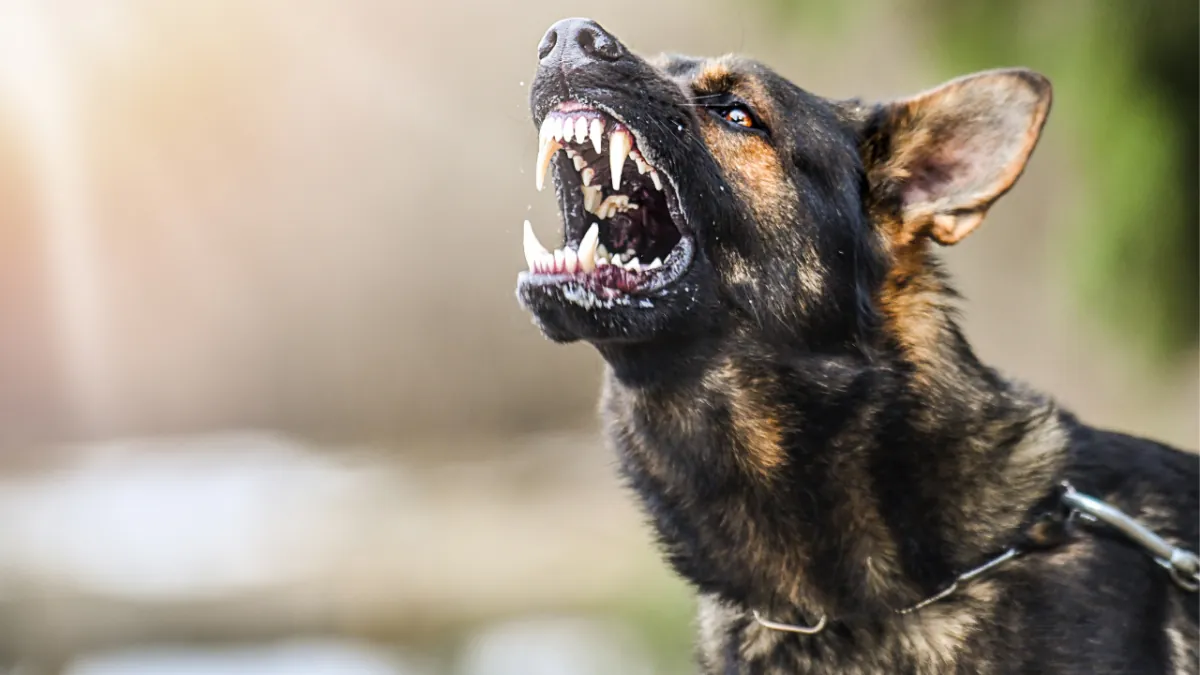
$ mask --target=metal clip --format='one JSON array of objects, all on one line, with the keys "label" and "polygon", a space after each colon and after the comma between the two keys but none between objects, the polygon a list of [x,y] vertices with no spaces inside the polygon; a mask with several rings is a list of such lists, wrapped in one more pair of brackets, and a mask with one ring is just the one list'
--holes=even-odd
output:
[{"label": "metal clip", "polygon": [[827,623],[827,617],[823,615],[815,626],[810,627],[776,622],[763,618],[757,610],[753,610],[752,615],[755,621],[766,628],[780,631],[796,633],[806,635],[814,635],[823,631]]},{"label": "metal clip", "polygon": [[1159,564],[1168,570],[1173,581],[1182,588],[1190,592],[1196,592],[1200,587],[1200,560],[1195,553],[1171,544],[1132,517],[1108,503],[1078,492],[1068,483],[1064,482],[1062,500],[1065,505],[1113,528],[1149,552]]}]

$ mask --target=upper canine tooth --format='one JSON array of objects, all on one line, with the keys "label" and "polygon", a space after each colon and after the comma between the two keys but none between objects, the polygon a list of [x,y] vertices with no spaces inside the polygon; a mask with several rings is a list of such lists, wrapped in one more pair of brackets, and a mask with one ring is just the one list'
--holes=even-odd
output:
[{"label": "upper canine tooth", "polygon": [[588,123],[586,118],[582,116],[575,118],[574,129],[574,137],[576,142],[581,144],[587,140],[588,134]]},{"label": "upper canine tooth", "polygon": [[523,231],[523,246],[528,268],[532,270],[543,256],[547,255],[548,251],[542,246],[532,229],[531,222],[525,219]]},{"label": "upper canine tooth", "polygon": [[599,228],[598,223],[593,223],[580,242],[578,252],[578,260],[579,268],[585,272],[590,272],[594,270],[596,265],[596,255],[598,246]]},{"label": "upper canine tooth", "polygon": [[650,170],[650,176],[657,190],[662,191],[663,189],[663,184],[661,178],[656,170]]},{"label": "upper canine tooth", "polygon": [[553,119],[551,116],[547,116],[543,121],[539,130],[539,140],[545,139],[553,136]]},{"label": "upper canine tooth", "polygon": [[609,141],[610,145],[609,154],[613,190],[620,190],[623,166],[628,155],[633,146],[633,140],[631,135],[626,129],[616,129],[611,133]]},{"label": "upper canine tooth", "polygon": [[551,137],[546,137],[541,139],[537,164],[535,170],[535,184],[538,191],[541,191],[544,187],[546,172],[553,156],[562,146],[558,141]]},{"label": "upper canine tooth", "polygon": [[593,118],[590,124],[590,134],[594,149],[599,155],[602,151],[602,142],[604,127],[604,121],[598,118]]}]

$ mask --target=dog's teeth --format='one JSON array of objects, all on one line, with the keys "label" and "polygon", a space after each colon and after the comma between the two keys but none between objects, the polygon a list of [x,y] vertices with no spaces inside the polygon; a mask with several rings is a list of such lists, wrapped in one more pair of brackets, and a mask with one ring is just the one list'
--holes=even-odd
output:
[{"label": "dog's teeth", "polygon": [[524,253],[529,269],[534,269],[536,263],[548,252],[537,238],[532,228],[530,221],[524,220],[523,243]]},{"label": "dog's teeth", "polygon": [[545,182],[546,173],[554,154],[562,147],[560,143],[551,137],[546,137],[541,139],[537,164],[535,170],[535,184],[538,191],[543,190]]},{"label": "dog's teeth", "polygon": [[657,257],[647,266],[647,269],[653,270],[658,268],[663,265],[661,258]]},{"label": "dog's teeth", "polygon": [[631,156],[640,175],[645,175],[650,170],[649,166],[638,152],[635,150],[631,152]]},{"label": "dog's teeth", "polygon": [[564,147],[564,151],[568,158],[574,159],[578,155],[573,149],[569,147]]},{"label": "dog's teeth", "polygon": [[560,273],[565,269],[565,254],[562,249],[558,249],[553,252],[554,266],[554,271]]},{"label": "dog's teeth", "polygon": [[595,170],[590,167],[587,167],[582,170],[580,174],[584,186],[590,186],[592,181],[595,176]]},{"label": "dog's teeth", "polygon": [[650,170],[650,176],[656,189],[659,191],[663,191],[663,185],[660,176],[656,170]]},{"label": "dog's teeth", "polygon": [[580,242],[578,252],[578,264],[580,269],[585,272],[590,272],[594,270],[596,265],[596,256],[598,245],[599,231],[599,227],[597,223],[593,223]]},{"label": "dog's teeth", "polygon": [[547,273],[551,273],[554,271],[555,261],[553,254],[548,251],[542,255],[539,261],[540,271]]},{"label": "dog's teeth", "polygon": [[564,257],[565,271],[572,274],[576,272],[578,268],[578,256],[576,252],[570,249],[565,249],[563,252]]},{"label": "dog's teeth", "polygon": [[632,271],[640,271],[640,263],[635,255],[629,262],[625,264],[625,269]]},{"label": "dog's teeth", "polygon": [[562,120],[561,127],[561,138],[564,143],[568,143],[572,141],[574,136],[574,125],[573,125],[570,117],[567,117]]},{"label": "dog's teeth", "polygon": [[576,142],[582,144],[588,139],[588,130],[589,132],[587,119],[581,116],[575,119],[575,138]]},{"label": "dog's teeth", "polygon": [[607,260],[610,256],[608,251],[602,243],[597,246],[597,258]]},{"label": "dog's teeth", "polygon": [[592,213],[596,213],[599,206],[602,200],[602,188],[599,186],[586,186],[581,188],[584,198],[584,206],[585,210]]},{"label": "dog's teeth", "polygon": [[605,219],[610,218],[617,213],[626,210],[629,206],[629,197],[625,195],[616,194],[618,195],[611,195],[604,199],[597,211]]},{"label": "dog's teeth", "polygon": [[586,166],[586,162],[582,156],[576,154],[573,158],[573,163],[576,170],[579,171]]},{"label": "dog's teeth", "polygon": [[593,118],[591,122],[589,130],[594,149],[598,155],[602,152],[602,142],[604,127],[604,121],[598,118]]},{"label": "dog's teeth", "polygon": [[612,132],[609,141],[610,145],[609,150],[610,166],[612,178],[612,185],[614,190],[620,190],[621,176],[624,164],[633,146],[633,140],[631,135],[626,129],[617,129]]},{"label": "dog's teeth", "polygon": [[597,268],[600,267],[607,266],[611,264],[607,258],[597,257],[595,263]]},{"label": "dog's teeth", "polygon": [[564,140],[563,118],[555,116],[551,128],[554,139],[560,142]]}]

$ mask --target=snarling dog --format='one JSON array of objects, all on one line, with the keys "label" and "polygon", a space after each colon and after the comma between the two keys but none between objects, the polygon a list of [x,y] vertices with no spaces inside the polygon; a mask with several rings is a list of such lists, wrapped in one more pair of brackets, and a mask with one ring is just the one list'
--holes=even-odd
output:
[{"label": "snarling dog", "polygon": [[1045,396],[1006,379],[977,359],[955,321],[955,296],[931,249],[958,242],[979,226],[990,206],[1014,184],[1033,151],[1050,108],[1051,85],[1034,72],[1016,69],[973,74],[905,100],[879,104],[824,99],[745,58],[639,57],[593,21],[573,19],[555,23],[541,42],[530,107],[539,132],[538,189],[550,167],[564,224],[563,247],[548,252],[526,226],[527,271],[518,278],[518,298],[550,340],[591,342],[608,362],[601,411],[622,470],[656,527],[666,559],[699,592],[699,660],[705,674],[878,673],[1197,673],[1197,597],[1180,587],[1150,554],[1123,536],[1058,514],[1063,484],[1108,502],[1175,545],[1196,548],[1200,470],[1197,457],[1153,442],[1086,426]]}]

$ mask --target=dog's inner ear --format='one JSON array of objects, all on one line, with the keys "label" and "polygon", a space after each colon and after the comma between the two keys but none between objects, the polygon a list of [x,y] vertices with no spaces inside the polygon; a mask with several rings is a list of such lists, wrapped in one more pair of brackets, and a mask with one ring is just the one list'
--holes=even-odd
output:
[{"label": "dog's inner ear", "polygon": [[876,204],[888,204],[900,220],[895,243],[903,245],[925,235],[944,245],[957,243],[979,225],[992,203],[1010,188],[1022,171],[1035,146],[1050,107],[1051,89],[1046,78],[1027,70],[988,71],[955,80],[915,97],[883,105],[865,140],[865,159]]}]

